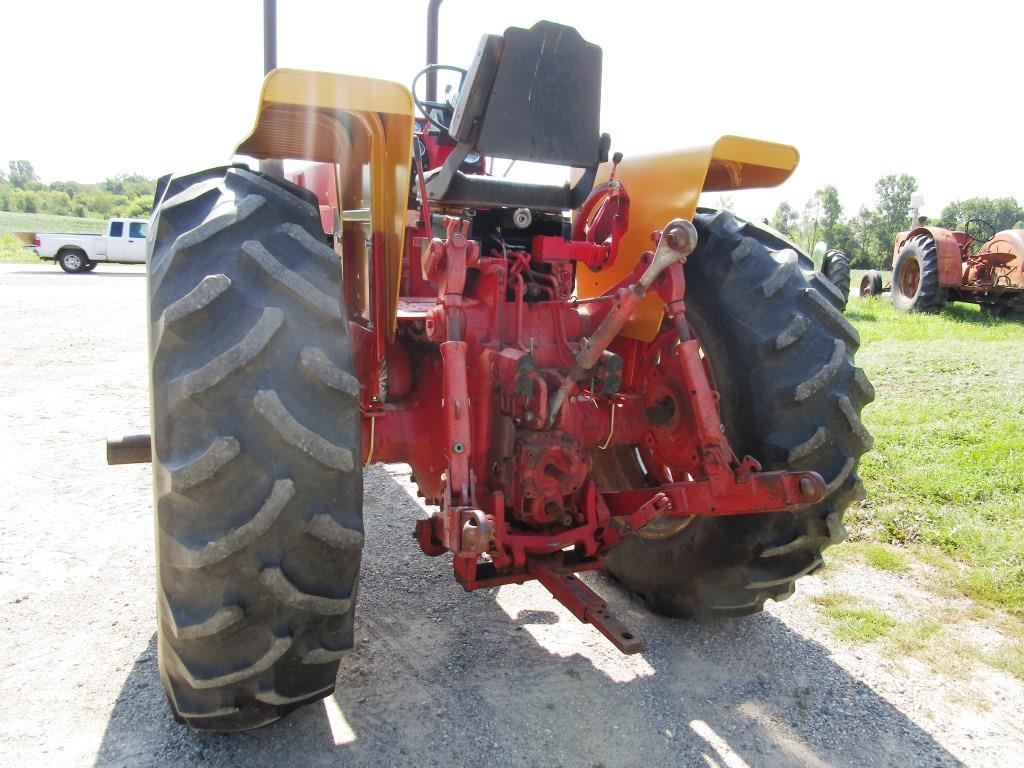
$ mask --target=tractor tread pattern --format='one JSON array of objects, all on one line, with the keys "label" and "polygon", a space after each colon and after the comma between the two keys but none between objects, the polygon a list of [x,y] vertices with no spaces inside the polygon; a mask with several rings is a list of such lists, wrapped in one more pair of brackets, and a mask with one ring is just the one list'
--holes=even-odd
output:
[{"label": "tractor tread pattern", "polygon": [[188,547],[180,543],[172,557],[176,564],[184,568],[201,568],[223,560],[252,543],[270,529],[295,493],[294,483],[290,480],[284,479],[275,482],[273,488],[258,512],[247,522],[227,532],[220,537],[197,548]]},{"label": "tractor tread pattern", "polygon": [[350,648],[363,536],[358,389],[342,296],[340,259],[326,258],[319,213],[305,189],[234,166],[170,178],[152,219],[148,282],[159,608],[158,666],[175,717],[197,729],[231,731],[260,727],[333,690],[341,650],[308,664],[309,649],[324,649],[323,637],[335,648]]},{"label": "tractor tread pattern", "polygon": [[849,256],[845,251],[837,249],[831,249],[826,252],[822,271],[829,284],[834,287],[836,295],[841,303],[839,309],[844,310],[848,302],[851,288],[851,261]]},{"label": "tractor tread pattern", "polygon": [[312,429],[300,423],[284,405],[275,390],[260,390],[254,397],[254,408],[279,435],[284,441],[309,455],[325,466],[344,471],[351,471],[354,464],[351,450],[335,444],[318,434]]},{"label": "tractor tread pattern", "polygon": [[300,358],[300,364],[303,369],[324,385],[330,388],[345,393],[354,398],[359,397],[360,387],[358,379],[353,375],[340,369],[332,363],[328,356],[320,349],[316,347],[305,347],[302,352]]},{"label": "tractor tread pattern", "polygon": [[256,241],[246,241],[242,246],[243,252],[248,256],[273,279],[303,301],[311,308],[329,318],[340,321],[341,315],[339,299],[331,296],[318,288],[292,270],[283,265],[263,244]]},{"label": "tractor tread pattern", "polygon": [[288,236],[295,240],[304,248],[321,259],[328,268],[335,268],[339,262],[339,257],[337,253],[323,242],[309,234],[303,227],[290,223],[284,223],[283,229]]},{"label": "tractor tread pattern", "polygon": [[226,465],[237,457],[241,450],[239,442],[233,437],[225,437],[217,436],[201,454],[175,468],[170,468],[170,488],[176,492],[183,492],[212,478]]},{"label": "tractor tread pattern", "polygon": [[[236,605],[222,606],[214,613],[208,617],[187,625],[181,625],[175,620],[173,612],[168,603],[166,618],[166,625],[176,638],[185,640],[209,637],[220,633],[235,624],[243,618],[244,612],[242,608]],[[166,597],[164,601],[167,604]]]},{"label": "tractor tread pattern", "polygon": [[347,613],[351,608],[352,598],[332,598],[306,592],[300,589],[277,567],[269,567],[260,572],[259,580],[280,602],[297,609],[314,613],[335,615]]},{"label": "tractor tread pattern", "polygon": [[266,691],[261,691],[255,694],[256,699],[266,704],[276,707],[286,707],[290,708],[303,703],[324,698],[332,694],[334,689],[334,685],[329,685],[317,691],[307,692],[293,696],[283,695],[275,690],[271,689]]},{"label": "tractor tread pattern", "polygon": [[169,386],[179,399],[190,398],[214,386],[236,371],[249,363],[268,346],[271,340],[284,323],[284,314],[279,308],[269,307],[264,309],[260,317],[247,331],[242,339],[208,362],[171,382]]},{"label": "tractor tread pattern", "polygon": [[309,531],[312,535],[331,546],[340,549],[345,549],[353,547],[362,547],[364,538],[363,533],[344,526],[328,514],[323,513],[313,517],[309,524]]},{"label": "tractor tread pattern", "polygon": [[794,314],[790,323],[775,337],[774,344],[775,351],[780,351],[799,341],[808,328],[810,323],[805,315],[801,314]]},{"label": "tractor tread pattern", "polygon": [[187,665],[182,664],[181,668],[185,677],[193,688],[200,690],[229,686],[253,677],[268,669],[283,655],[288,651],[292,643],[291,638],[275,638],[266,652],[251,664],[235,671],[221,675],[206,678],[197,676],[191,672]]},{"label": "tractor tread pattern", "polygon": [[219,274],[205,276],[200,283],[182,298],[176,301],[165,310],[161,319],[165,327],[173,326],[207,306],[211,302],[226,291],[231,286],[231,281],[227,276]]},{"label": "tractor tread pattern", "polygon": [[806,400],[826,387],[842,365],[846,357],[847,346],[841,339],[835,339],[832,356],[806,380],[797,385],[793,394],[793,399],[799,403]]},{"label": "tractor tread pattern", "polygon": [[841,312],[819,292],[808,288],[806,292],[810,307],[818,316],[821,321],[835,326],[841,333],[846,343],[855,348],[860,346],[860,334]]}]

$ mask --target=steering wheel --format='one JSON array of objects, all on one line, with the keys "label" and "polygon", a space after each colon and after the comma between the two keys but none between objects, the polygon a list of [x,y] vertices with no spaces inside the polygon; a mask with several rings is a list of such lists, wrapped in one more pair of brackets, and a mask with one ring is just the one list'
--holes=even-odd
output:
[{"label": "steering wheel", "polygon": [[971,218],[964,222],[964,231],[970,242],[975,244],[980,245],[989,240],[994,236],[996,231],[993,225],[981,219],[975,218]]},{"label": "steering wheel", "polygon": [[[443,64],[431,64],[421,70],[414,78],[411,89],[414,102],[426,119],[433,125],[450,136],[450,118],[447,126],[434,117],[432,112],[437,111],[442,113],[450,112],[454,115],[454,107],[467,75],[467,70],[460,67]],[[460,77],[458,89],[454,95],[443,101],[422,100],[416,95],[418,82],[426,74],[439,71],[451,71],[459,73]]]}]

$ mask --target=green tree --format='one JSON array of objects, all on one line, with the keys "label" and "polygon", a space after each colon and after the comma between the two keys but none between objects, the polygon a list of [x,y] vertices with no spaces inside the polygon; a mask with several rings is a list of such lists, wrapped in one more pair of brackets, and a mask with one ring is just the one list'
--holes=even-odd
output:
[{"label": "green tree", "polygon": [[13,160],[9,162],[9,180],[12,186],[22,189],[29,188],[33,182],[38,183],[39,178],[31,162],[27,160]]},{"label": "green tree", "polygon": [[18,210],[27,213],[38,213],[38,206],[35,195],[30,192],[21,191],[16,200],[15,204]]},{"label": "green tree", "polygon": [[873,236],[877,261],[876,265],[880,267],[884,266],[884,259],[882,255],[891,253],[897,234],[910,228],[910,203],[912,195],[918,189],[916,178],[907,174],[889,174],[879,179],[875,186],[877,210],[874,223]]},{"label": "green tree", "polygon": [[804,208],[804,223],[805,241],[809,250],[813,249],[817,241],[823,241],[830,247],[841,247],[839,243],[845,237],[845,233],[840,231],[842,210],[837,188],[833,185],[828,185],[816,191]]},{"label": "green tree", "polygon": [[939,219],[939,226],[949,229],[959,228],[968,219],[980,219],[994,226],[996,231],[1013,228],[1024,218],[1024,211],[1014,197],[994,198],[975,197],[967,200],[950,203],[943,209]]},{"label": "green tree", "polygon": [[779,232],[795,241],[798,230],[799,215],[787,201],[782,201],[778,206],[771,221],[771,226]]},{"label": "green tree", "polygon": [[849,248],[845,249],[851,257],[852,267],[865,269],[878,267],[881,259],[877,258],[877,252],[875,248],[876,214],[865,206],[861,206],[857,216],[848,220],[847,225],[852,232],[853,238]]}]

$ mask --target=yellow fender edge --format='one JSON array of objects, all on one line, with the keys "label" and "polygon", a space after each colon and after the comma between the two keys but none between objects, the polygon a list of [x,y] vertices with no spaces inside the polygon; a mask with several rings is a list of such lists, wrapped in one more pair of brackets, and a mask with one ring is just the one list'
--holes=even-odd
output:
[{"label": "yellow fender edge", "polygon": [[[370,230],[384,234],[388,284],[390,335],[394,333],[396,318],[414,128],[414,107],[411,93],[404,85],[394,82],[347,75],[289,69],[274,69],[264,80],[254,129],[238,146],[235,153],[261,159],[290,159],[334,163],[338,168],[341,207],[345,210],[370,209]],[[369,189],[365,188],[364,166],[368,168]]]},{"label": "yellow fender edge", "polygon": [[[611,267],[596,273],[582,266],[577,273],[577,295],[581,298],[601,295],[631,271],[642,253],[654,248],[649,236],[675,217],[693,219],[701,193],[778,186],[789,178],[799,163],[799,152],[791,146],[735,136],[723,136],[710,146],[638,156],[625,156],[616,173],[630,197],[630,221],[619,250],[617,260]],[[640,306],[623,331],[624,336],[645,341],[651,341],[660,329],[664,304],[652,293]],[[599,171],[598,181],[608,180],[612,166],[606,163]]]}]

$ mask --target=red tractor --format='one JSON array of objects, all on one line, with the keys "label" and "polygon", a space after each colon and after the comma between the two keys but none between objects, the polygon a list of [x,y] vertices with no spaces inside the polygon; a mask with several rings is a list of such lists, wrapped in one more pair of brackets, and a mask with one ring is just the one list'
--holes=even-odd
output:
[{"label": "red tractor", "polygon": [[[993,226],[979,219],[968,219],[961,230],[949,230],[939,227],[920,227],[898,235],[894,246],[891,300],[894,308],[900,311],[934,312],[939,310],[949,301],[977,303],[985,311],[1001,314],[1024,314],[1024,230],[1005,230],[997,232]],[[883,289],[881,275],[872,269],[862,279],[860,295],[878,295]]]},{"label": "red tractor", "polygon": [[[610,138],[598,130],[602,52],[569,27],[543,22],[484,37],[454,99],[439,99],[430,84],[419,101],[400,83],[276,68],[264,83],[256,126],[236,152],[261,159],[299,158],[322,164],[289,181],[234,165],[164,178],[152,220],[148,279],[153,432],[135,453],[152,455],[155,487],[160,670],[174,715],[198,729],[234,730],[258,727],[333,691],[341,655],[351,647],[363,536],[362,468],[374,462],[404,462],[434,512],[409,531],[426,556],[447,556],[466,591],[537,579],[580,620],[591,623],[626,654],[643,650],[644,644],[576,574],[601,569],[644,598],[652,610],[675,616],[742,616],[793,593],[795,580],[822,567],[822,549],[844,538],[844,508],[863,495],[857,460],[872,443],[859,414],[874,392],[853,358],[859,335],[840,312],[842,297],[773,235],[726,212],[697,212],[699,194],[778,185],[791,175],[799,155],[788,146],[729,136],[694,150],[609,157]],[[575,183],[555,186],[513,181],[487,174],[489,156],[574,167]]]}]

